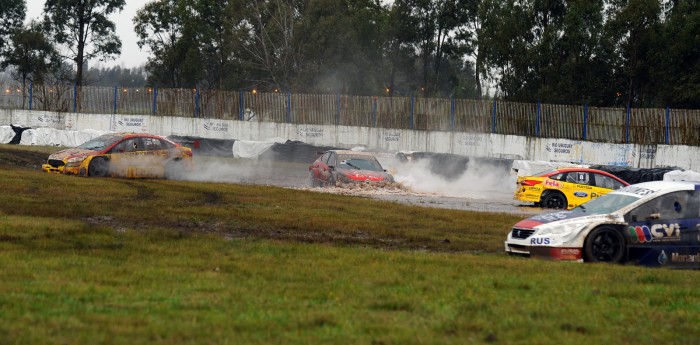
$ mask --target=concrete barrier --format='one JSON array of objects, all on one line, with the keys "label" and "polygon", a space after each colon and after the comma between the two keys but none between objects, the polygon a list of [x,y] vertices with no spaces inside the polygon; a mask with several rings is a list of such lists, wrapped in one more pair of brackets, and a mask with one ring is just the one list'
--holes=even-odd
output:
[{"label": "concrete barrier", "polygon": [[685,146],[620,144],[580,141],[551,138],[540,138],[481,133],[430,131],[330,125],[316,125],[174,117],[170,116],[83,114],[0,109],[0,125],[11,125],[35,128],[50,128],[75,131],[86,130],[124,132],[144,132],[167,136],[171,135],[192,136],[215,139],[253,140],[258,141],[280,138],[307,143],[311,145],[350,148],[359,146],[390,151],[415,151],[456,154],[466,156],[522,160],[563,162],[594,165],[612,165],[648,168],[673,166],[691,170],[700,170],[700,162],[695,158],[700,156],[700,147]]}]

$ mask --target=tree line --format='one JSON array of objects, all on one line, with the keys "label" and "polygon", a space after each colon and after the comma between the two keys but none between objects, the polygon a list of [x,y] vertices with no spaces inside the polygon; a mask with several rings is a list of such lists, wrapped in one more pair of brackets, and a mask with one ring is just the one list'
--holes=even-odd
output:
[{"label": "tree line", "polygon": [[[139,46],[150,55],[143,71],[133,71],[134,79],[154,87],[308,93],[473,98],[496,97],[509,101],[610,106],[700,108],[700,0],[262,0],[161,0],[146,2],[132,19]],[[121,43],[108,16],[123,9],[125,0],[45,0],[43,20],[25,23],[25,0],[3,0],[0,6],[0,67],[11,69],[16,80],[42,82],[61,80],[81,85],[95,81],[84,78],[86,62],[112,59],[120,54]]]}]

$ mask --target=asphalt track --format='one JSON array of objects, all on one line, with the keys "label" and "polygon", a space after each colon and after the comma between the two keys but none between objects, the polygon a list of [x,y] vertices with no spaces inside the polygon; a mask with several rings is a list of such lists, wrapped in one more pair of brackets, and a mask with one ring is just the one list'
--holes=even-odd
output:
[{"label": "asphalt track", "polygon": [[322,193],[331,193],[364,197],[419,206],[473,211],[517,214],[525,216],[542,213],[547,211],[512,199],[515,177],[508,176],[508,172],[495,173],[492,167],[487,167],[482,171],[465,171],[463,175],[450,179],[426,171],[430,170],[417,166],[395,168],[394,175],[399,184],[391,188],[376,188],[367,186],[357,187],[309,187],[307,163],[284,162],[271,160],[241,159],[226,157],[215,157],[195,156],[195,171],[185,179],[196,181],[255,184],[307,190]]}]

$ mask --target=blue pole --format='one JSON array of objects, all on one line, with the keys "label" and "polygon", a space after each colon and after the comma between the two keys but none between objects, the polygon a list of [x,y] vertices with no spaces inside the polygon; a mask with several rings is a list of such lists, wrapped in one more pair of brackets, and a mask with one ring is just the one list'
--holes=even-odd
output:
[{"label": "blue pole", "polygon": [[451,130],[454,131],[455,123],[455,100],[453,95],[451,98]]},{"label": "blue pole", "polygon": [[152,113],[154,115],[156,115],[157,109],[157,87],[154,87],[153,90],[153,96]]},{"label": "blue pole", "polygon": [[376,129],[377,123],[377,97],[373,98],[372,117],[373,128],[374,126]]},{"label": "blue pole", "polygon": [[496,134],[497,117],[496,119],[497,107],[496,99],[495,98],[493,102],[492,121],[492,133]]},{"label": "blue pole", "polygon": [[116,114],[117,110],[117,105],[118,89],[117,85],[115,85],[114,90],[114,97],[113,110],[113,114]]},{"label": "blue pole", "polygon": [[339,125],[340,123],[340,105],[341,103],[340,96],[341,95],[337,94],[337,104],[336,121],[336,125]]},{"label": "blue pole", "polygon": [[199,115],[200,110],[199,107],[199,102],[200,98],[199,89],[197,85],[196,84],[195,91],[195,117],[198,118],[199,118],[200,113]]},{"label": "blue pole", "polygon": [[414,129],[414,113],[415,101],[415,97],[413,96],[411,96],[410,101],[410,123],[409,125],[410,129]]},{"label": "blue pole", "polygon": [[287,97],[287,123],[292,123],[292,119],[291,102],[291,92],[288,92]]},{"label": "blue pole", "polygon": [[537,102],[536,115],[536,137],[539,137],[540,135],[540,124],[541,118],[540,120],[541,112],[541,104],[539,98]]},{"label": "blue pole", "polygon": [[78,84],[74,85],[74,105],[73,109],[74,113],[77,113],[77,85]]},{"label": "blue pole", "polygon": [[244,92],[242,91],[243,90],[239,91],[239,120],[242,121],[244,120],[245,106],[244,96]]},{"label": "blue pole", "polygon": [[584,105],[583,128],[583,140],[586,140],[587,138],[587,132],[588,114],[588,106],[586,102]]},{"label": "blue pole", "polygon": [[666,107],[665,126],[665,144],[668,145],[670,141],[670,107],[668,106]]},{"label": "blue pole", "polygon": [[625,143],[629,144],[629,136],[630,118],[631,112],[630,110],[631,108],[629,104],[627,106],[626,117],[625,136]]},{"label": "blue pole", "polygon": [[30,80],[29,101],[29,110],[31,111],[33,108],[33,82],[34,81]]}]

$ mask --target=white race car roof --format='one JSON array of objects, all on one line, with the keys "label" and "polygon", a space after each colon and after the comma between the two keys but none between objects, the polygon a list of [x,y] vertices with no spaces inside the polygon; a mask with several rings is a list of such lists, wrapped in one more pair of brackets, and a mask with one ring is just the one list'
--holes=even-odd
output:
[{"label": "white race car roof", "polygon": [[657,195],[664,194],[675,191],[690,190],[700,190],[700,184],[692,182],[678,181],[653,181],[649,182],[644,182],[624,187],[613,192],[613,193],[618,194],[632,195],[640,198],[645,197],[653,198]]}]

